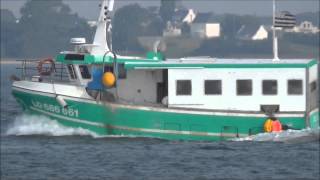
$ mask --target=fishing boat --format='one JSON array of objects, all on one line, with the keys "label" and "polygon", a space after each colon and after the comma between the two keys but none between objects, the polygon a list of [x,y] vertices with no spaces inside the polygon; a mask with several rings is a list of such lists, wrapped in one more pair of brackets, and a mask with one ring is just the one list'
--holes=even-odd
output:
[{"label": "fishing boat", "polygon": [[[144,57],[122,56],[112,51],[111,42],[111,22],[110,13],[113,9],[113,0],[103,0],[93,44],[87,44],[83,38],[74,38],[70,40],[75,50],[62,52],[53,59],[40,60],[37,65],[37,74],[30,77],[26,77],[26,61],[24,61],[23,75],[21,79],[16,78],[12,85],[12,94],[27,113],[46,115],[64,125],[74,127],[87,129],[101,135],[117,135],[161,138],[175,140],[203,140],[207,141],[222,140],[238,137],[244,137],[264,132],[264,123],[271,117],[276,117],[282,124],[292,129],[319,128],[318,79],[318,59],[280,59],[276,56],[272,59],[224,59],[208,57],[188,57],[173,59],[165,58],[155,45],[154,51],[150,52]],[[63,72],[67,75],[67,81],[59,81],[55,77]],[[58,66],[62,72],[57,72]]]}]

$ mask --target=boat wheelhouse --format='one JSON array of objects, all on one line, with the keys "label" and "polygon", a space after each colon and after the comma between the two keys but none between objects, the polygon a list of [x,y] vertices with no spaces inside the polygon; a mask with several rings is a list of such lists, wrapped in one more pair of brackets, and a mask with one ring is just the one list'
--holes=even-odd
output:
[{"label": "boat wheelhouse", "polygon": [[[60,72],[50,72],[51,76],[42,77],[42,66],[46,61],[38,67],[39,75],[30,78],[24,77],[20,80],[13,83],[13,94],[17,100],[27,112],[46,115],[68,126],[85,128],[102,135],[127,135],[173,139],[198,140],[219,140],[229,138],[250,136],[264,131],[263,127],[266,120],[271,117],[276,117],[289,129],[319,128],[318,75],[318,61],[314,59],[224,59],[205,57],[191,57],[176,59],[167,59],[157,50],[148,53],[146,57],[133,57],[117,55],[109,49],[105,32],[109,22],[104,16],[108,1],[104,0],[102,6],[99,22],[93,44],[86,44],[80,39],[72,39],[75,46],[75,51],[61,52],[54,61],[61,64],[61,69],[67,73],[67,81],[61,82],[53,80],[54,75]],[[105,80],[112,83],[105,85]]]}]

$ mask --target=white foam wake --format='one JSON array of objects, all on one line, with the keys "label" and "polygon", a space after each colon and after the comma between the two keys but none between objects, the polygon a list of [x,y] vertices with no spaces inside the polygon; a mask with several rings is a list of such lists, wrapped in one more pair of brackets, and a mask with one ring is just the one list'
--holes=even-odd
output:
[{"label": "white foam wake", "polygon": [[71,136],[75,135],[86,136],[99,137],[97,134],[85,129],[81,128],[76,128],[66,127],[60,124],[55,120],[50,119],[46,116],[34,115],[22,114],[24,115],[17,116],[14,121],[12,125],[10,126],[6,132],[6,135],[38,135],[59,136]]},{"label": "white foam wake", "polygon": [[319,128],[317,129],[313,129],[293,130],[288,130],[276,133],[277,132],[267,133],[262,133],[255,135],[250,136],[242,138],[237,138],[232,140],[237,141],[267,141],[286,142],[302,142],[319,140],[320,136],[320,130]]}]

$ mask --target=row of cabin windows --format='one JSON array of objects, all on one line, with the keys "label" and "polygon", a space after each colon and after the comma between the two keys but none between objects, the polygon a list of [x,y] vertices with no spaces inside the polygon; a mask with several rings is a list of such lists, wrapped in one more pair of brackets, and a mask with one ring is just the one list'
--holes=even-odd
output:
[{"label": "row of cabin windows", "polygon": [[[91,79],[91,73],[88,66],[84,65],[79,65],[79,69],[82,77],[82,79]],[[124,64],[119,64],[118,67],[118,78],[121,79],[125,79],[127,75],[127,73],[124,67]],[[77,79],[77,74],[76,76],[75,70],[73,65],[70,64],[67,66],[71,79]],[[113,67],[111,66],[105,66],[104,68],[104,72],[113,72]]]},{"label": "row of cabin windows", "polygon": [[[205,95],[221,95],[222,93],[222,81],[220,80],[205,80],[204,83],[204,91]],[[236,89],[237,95],[244,96],[252,95],[252,80],[237,80],[236,83]],[[278,93],[278,85],[277,80],[263,80],[262,83],[262,94],[265,95],[277,95]],[[176,95],[191,95],[192,93],[192,87],[191,80],[177,80],[176,85]],[[291,79],[293,80],[288,80],[288,87],[287,91],[289,95],[302,95],[303,93],[303,81],[301,80]],[[311,91],[314,91],[316,88],[316,82],[312,83],[311,84]]]}]

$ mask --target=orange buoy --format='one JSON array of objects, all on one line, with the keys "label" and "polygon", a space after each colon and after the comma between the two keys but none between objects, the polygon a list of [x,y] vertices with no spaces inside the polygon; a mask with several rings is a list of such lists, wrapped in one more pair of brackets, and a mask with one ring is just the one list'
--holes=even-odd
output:
[{"label": "orange buoy", "polygon": [[109,87],[113,87],[115,83],[116,79],[114,74],[111,72],[105,72],[102,77],[102,81],[105,86]]},{"label": "orange buoy", "polygon": [[282,125],[280,121],[276,119],[277,120],[272,121],[272,132],[281,132],[282,130]]},{"label": "orange buoy", "polygon": [[267,132],[272,132],[272,122],[274,122],[270,119],[267,119],[265,123],[264,124],[264,131]]}]

